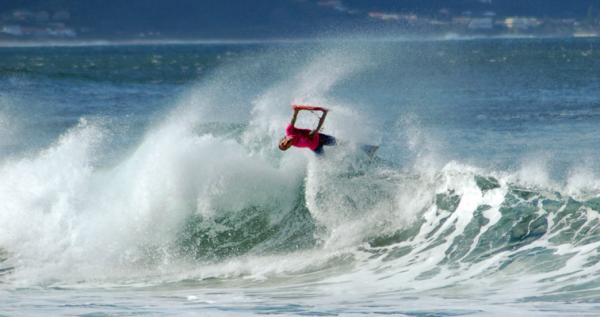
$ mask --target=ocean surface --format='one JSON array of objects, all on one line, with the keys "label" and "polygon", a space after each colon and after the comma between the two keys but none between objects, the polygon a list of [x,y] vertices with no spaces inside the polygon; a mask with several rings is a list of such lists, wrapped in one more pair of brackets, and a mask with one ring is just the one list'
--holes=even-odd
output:
[{"label": "ocean surface", "polygon": [[[0,47],[0,316],[233,316],[256,315],[297,316],[599,316],[600,308],[600,39],[506,39],[380,40],[128,45]],[[340,141],[320,157],[300,148],[281,152],[276,146],[290,118],[292,102],[320,105],[331,109],[323,130]],[[318,118],[306,111],[299,119],[300,126],[314,127]],[[361,144],[381,145],[373,159],[361,152]]]}]

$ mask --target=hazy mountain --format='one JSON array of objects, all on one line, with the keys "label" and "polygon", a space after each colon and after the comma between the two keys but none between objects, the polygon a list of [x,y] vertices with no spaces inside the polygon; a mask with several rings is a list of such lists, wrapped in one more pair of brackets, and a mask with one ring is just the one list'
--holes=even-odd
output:
[{"label": "hazy mountain", "polygon": [[443,20],[462,15],[477,16],[494,13],[496,17],[507,16],[561,17],[582,19],[597,18],[600,7],[600,0],[400,0],[200,0],[0,0],[0,26],[20,25],[42,28],[49,24],[55,27],[72,29],[81,37],[207,37],[211,38],[234,37],[287,37],[306,36],[325,30],[342,30],[385,26],[398,27],[387,21],[398,16],[374,15],[369,13],[413,14]]}]

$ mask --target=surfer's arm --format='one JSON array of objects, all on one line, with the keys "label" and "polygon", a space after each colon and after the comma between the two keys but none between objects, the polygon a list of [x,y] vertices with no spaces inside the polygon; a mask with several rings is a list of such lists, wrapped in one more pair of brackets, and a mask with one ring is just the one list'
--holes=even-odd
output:
[{"label": "surfer's arm", "polygon": [[311,136],[318,132],[321,128],[324,122],[327,115],[328,111],[327,109],[322,109],[323,115],[322,115],[316,128],[310,134]]},{"label": "surfer's arm", "polygon": [[293,126],[295,126],[295,124],[299,110],[300,109],[294,109],[294,111],[290,124]]}]

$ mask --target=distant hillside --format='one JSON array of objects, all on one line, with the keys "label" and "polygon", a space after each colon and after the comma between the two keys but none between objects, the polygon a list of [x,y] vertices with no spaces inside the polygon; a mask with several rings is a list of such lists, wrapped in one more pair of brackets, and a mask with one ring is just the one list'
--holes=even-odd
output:
[{"label": "distant hillside", "polygon": [[[54,34],[87,38],[108,37],[114,38],[165,37],[239,38],[292,37],[308,36],[323,30],[341,30],[385,26],[399,29],[424,26],[409,20],[423,17],[448,21],[458,16],[492,16],[496,18],[512,16],[533,16],[541,18],[573,18],[597,23],[600,16],[600,0],[393,0],[175,0],[0,0],[0,30],[4,36],[42,36]],[[417,15],[406,18],[407,13]]]},{"label": "distant hillside", "polygon": [[445,0],[401,0],[397,1],[391,0],[372,0],[368,1],[356,0],[347,0],[343,2],[349,7],[356,8],[363,10],[369,10],[378,9],[390,11],[400,11],[417,13],[421,14],[440,15],[440,10],[447,9],[451,15],[459,15],[464,12],[470,11],[474,14],[481,14],[487,11],[493,11],[499,16],[526,16],[549,17],[584,18],[588,13],[589,7],[600,9],[600,1],[596,0]]}]

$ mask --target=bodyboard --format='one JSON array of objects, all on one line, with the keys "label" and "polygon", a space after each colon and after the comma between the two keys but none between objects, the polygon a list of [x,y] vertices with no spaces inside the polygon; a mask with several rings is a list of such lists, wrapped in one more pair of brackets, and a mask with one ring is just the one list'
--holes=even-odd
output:
[{"label": "bodyboard", "polygon": [[292,105],[293,109],[296,110],[301,110],[320,111],[327,111],[327,109],[322,107],[317,106],[305,105]]}]

